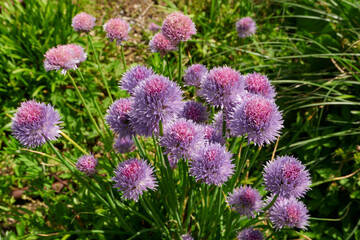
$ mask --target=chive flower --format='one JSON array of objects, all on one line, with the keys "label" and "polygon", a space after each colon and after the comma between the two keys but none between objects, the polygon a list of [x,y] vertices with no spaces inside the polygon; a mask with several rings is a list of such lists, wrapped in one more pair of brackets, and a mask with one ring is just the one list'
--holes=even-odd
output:
[{"label": "chive flower", "polygon": [[72,25],[71,25],[74,29],[74,31],[79,32],[89,32],[94,28],[95,24],[96,18],[84,12],[82,12],[73,17],[72,21]]},{"label": "chive flower", "polygon": [[196,30],[195,25],[191,19],[191,18],[185,15],[181,12],[174,12],[167,16],[163,22],[161,30],[163,35],[168,39],[173,42],[175,43],[179,43],[181,41],[186,41],[190,39],[192,35],[196,34]]},{"label": "chive flower", "polygon": [[249,74],[245,75],[245,90],[250,93],[253,94],[257,94],[262,96],[266,98],[273,99],[276,95],[274,87],[271,84],[269,80],[266,76],[256,72]]},{"label": "chive flower", "polygon": [[162,27],[154,23],[151,23],[148,25],[148,29],[154,33],[155,33]]},{"label": "chive flower", "polygon": [[114,140],[114,144],[113,146],[116,153],[125,153],[132,152],[135,148],[134,142],[133,141],[131,137],[127,136],[123,138],[117,137]]},{"label": "chive flower", "polygon": [[134,135],[134,131],[130,123],[130,118],[129,114],[132,109],[132,105],[133,105],[132,99],[128,98],[122,98],[117,100],[111,105],[107,111],[107,115],[105,116],[106,122],[109,126],[112,131],[121,138]]},{"label": "chive flower", "polygon": [[248,17],[245,17],[236,22],[236,27],[238,34],[239,37],[241,38],[245,38],[255,34],[256,30],[256,24],[254,20],[252,18]]},{"label": "chive flower", "polygon": [[193,101],[188,101],[186,102],[184,107],[180,114],[181,116],[182,117],[186,119],[191,120],[196,123],[203,123],[207,121],[209,116],[206,106],[205,106],[201,103],[196,102],[192,100]]},{"label": "chive flower", "polygon": [[233,193],[229,195],[227,201],[230,206],[232,210],[234,210],[240,214],[242,216],[246,215],[248,217],[253,217],[255,216],[254,212],[258,212],[261,210],[262,204],[261,197],[258,191],[249,186],[243,186],[245,187],[240,187],[235,189]]},{"label": "chive flower", "polygon": [[178,49],[177,44],[172,43],[172,42],[165,37],[162,33],[158,33],[153,36],[149,43],[149,47],[152,53],[153,52],[159,52],[162,58],[163,57],[167,54],[165,53],[167,53],[171,51],[175,51]]},{"label": "chive flower", "polygon": [[12,119],[12,123],[11,127],[13,136],[20,141],[20,144],[28,148],[34,148],[40,146],[44,144],[48,141],[52,141],[57,139],[60,135],[60,127],[57,125],[61,123],[59,113],[49,104],[39,103],[34,100],[22,102],[20,106]]},{"label": "chive flower", "polygon": [[120,84],[121,88],[128,91],[131,95],[138,84],[140,82],[144,80],[155,73],[153,71],[151,68],[147,68],[146,66],[138,65],[127,70],[123,75]]},{"label": "chive flower", "polygon": [[208,73],[208,71],[206,67],[204,65],[200,64],[193,64],[185,70],[184,81],[185,79],[185,85],[189,86],[193,86],[200,87],[202,78]]},{"label": "chive flower", "polygon": [[250,228],[245,228],[245,229],[238,233],[237,238],[239,240],[263,240],[263,234],[258,230],[253,229],[253,227],[248,227]]},{"label": "chive flower", "polygon": [[128,34],[131,29],[130,25],[124,20],[119,18],[113,18],[106,22],[103,26],[103,28],[106,33],[107,37],[112,41],[116,41],[117,45],[122,45],[122,41],[127,41],[129,38]]},{"label": "chive flower", "polygon": [[89,155],[83,155],[77,160],[76,164],[76,168],[81,172],[82,172],[88,176],[90,176],[96,173],[96,168],[98,164],[98,162],[96,158],[91,154]]}]

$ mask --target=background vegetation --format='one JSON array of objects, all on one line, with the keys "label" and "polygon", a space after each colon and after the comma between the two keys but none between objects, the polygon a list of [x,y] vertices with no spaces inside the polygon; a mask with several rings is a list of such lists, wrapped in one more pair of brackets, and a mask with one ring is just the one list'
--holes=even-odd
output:
[{"label": "background vegetation", "polygon": [[[85,196],[89,194],[64,167],[49,158],[23,149],[11,135],[11,117],[21,101],[32,99],[48,102],[56,106],[62,116],[64,131],[80,144],[98,155],[99,159],[106,159],[102,149],[110,147],[103,145],[87,116],[68,78],[56,72],[45,72],[43,65],[44,53],[50,48],[59,44],[78,43],[89,51],[89,59],[80,65],[86,80],[87,98],[91,99],[90,92],[95,96],[104,115],[111,101],[104,88],[86,37],[74,32],[71,27],[71,19],[78,12],[85,11],[97,17],[94,42],[112,93],[115,98],[126,95],[117,86],[123,71],[120,60],[120,53],[114,44],[110,44],[101,28],[104,21],[116,16],[125,17],[133,26],[133,39],[124,45],[128,65],[135,63],[148,63],[158,72],[163,72],[164,63],[158,55],[151,55],[147,45],[151,35],[146,26],[151,22],[161,23],[164,16],[170,11],[177,10],[190,14],[196,24],[198,32],[186,45],[183,64],[202,63],[209,67],[228,65],[239,70],[244,74],[256,71],[268,75],[278,92],[277,102],[285,118],[285,126],[276,151],[278,155],[287,154],[296,156],[310,169],[313,185],[305,200],[312,218],[310,228],[299,238],[310,239],[360,239],[360,190],[359,186],[360,152],[359,136],[360,112],[359,90],[360,86],[359,64],[360,32],[360,3],[356,0],[301,0],[228,1],[224,0],[200,1],[148,1],[124,1],[114,2],[87,0],[69,1],[24,0],[23,2],[5,0],[0,3],[0,53],[0,147],[1,151],[0,174],[0,236],[9,239],[67,238],[77,239],[109,238],[105,233],[88,233],[85,229],[108,229],[103,217],[107,212],[100,205]],[[237,37],[235,21],[245,16],[251,16],[257,23],[257,35],[243,40]],[[82,154],[61,138],[55,145],[69,158]],[[261,163],[270,159],[274,146],[261,150],[257,171],[261,171]],[[170,61],[174,63],[172,70],[176,75],[177,54],[170,54]],[[92,112],[100,122],[101,117],[92,104]],[[37,150],[51,154],[50,149],[45,146]],[[257,180],[249,178],[248,183]],[[287,238],[295,237],[288,233]]]}]

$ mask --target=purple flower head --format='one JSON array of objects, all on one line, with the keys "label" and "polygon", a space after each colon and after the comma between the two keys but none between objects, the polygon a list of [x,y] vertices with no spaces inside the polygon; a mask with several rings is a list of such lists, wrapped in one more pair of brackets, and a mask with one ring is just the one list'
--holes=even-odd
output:
[{"label": "purple flower head", "polygon": [[204,65],[200,64],[194,64],[185,70],[184,81],[185,79],[185,85],[189,86],[193,86],[200,87],[201,83],[202,77],[206,75],[208,72],[207,68]]},{"label": "purple flower head", "polygon": [[106,33],[107,37],[110,38],[110,41],[116,41],[117,45],[121,45],[123,41],[127,41],[129,38],[128,34],[131,29],[130,25],[124,20],[119,18],[113,18],[106,22],[103,26],[103,28]]},{"label": "purple flower head", "polygon": [[202,97],[204,97],[207,102],[217,107],[223,108],[228,106],[232,101],[236,94],[244,90],[244,84],[242,75],[237,71],[229,67],[217,67],[210,70],[208,74],[203,77],[201,83],[201,88],[199,92]]},{"label": "purple flower head", "polygon": [[98,164],[98,162],[96,158],[91,154],[89,155],[82,155],[78,160],[76,164],[76,168],[81,172],[82,172],[88,176],[90,176],[96,173],[96,168]]},{"label": "purple flower head", "polygon": [[138,83],[144,80],[155,73],[153,71],[151,68],[147,68],[146,66],[138,65],[129,69],[123,74],[121,82],[121,88],[128,91],[129,93],[133,93],[134,90]]},{"label": "purple flower head", "polygon": [[134,102],[133,105],[133,109],[130,113],[130,118],[133,128],[137,134],[145,136],[151,136],[152,132],[158,133],[160,119],[164,126],[173,119],[177,117],[184,105],[182,98],[182,92],[179,86],[164,76],[155,74],[143,81],[134,89],[133,98]]},{"label": "purple flower head", "polygon": [[82,12],[73,17],[72,21],[72,25],[71,25],[74,29],[74,31],[79,32],[90,32],[94,27],[96,18],[84,12]]},{"label": "purple flower head", "polygon": [[73,69],[73,70],[77,69],[79,63],[84,62],[86,59],[87,55],[81,46],[74,44],[70,44],[66,45],[59,45],[48,50],[45,54],[44,67],[46,71],[58,70],[62,69],[61,74],[65,75],[67,71]]},{"label": "purple flower head", "polygon": [[131,137],[128,136],[123,138],[116,137],[114,140],[114,144],[113,146],[116,152],[119,153],[125,153],[132,152],[135,148],[134,143]]},{"label": "purple flower head", "polygon": [[245,215],[248,217],[255,217],[254,212],[258,212],[261,210],[262,204],[261,197],[258,191],[249,186],[243,186],[245,187],[236,188],[232,194],[230,194],[227,200],[229,205],[231,206],[231,209],[237,211],[241,216]]},{"label": "purple flower head", "polygon": [[158,33],[153,36],[149,43],[149,48],[150,48],[152,52],[159,52],[162,57],[166,55],[166,53],[170,52],[171,51],[176,51],[177,49],[177,45],[173,43],[165,37],[164,36],[162,33]]},{"label": "purple flower head", "polygon": [[239,232],[238,236],[237,237],[238,240],[263,240],[263,234],[258,230],[254,230],[253,227],[248,227],[250,228],[245,228],[243,231]]},{"label": "purple flower head", "polygon": [[282,197],[288,198],[292,196],[296,198],[302,197],[310,188],[311,181],[309,172],[305,168],[298,159],[290,156],[284,156],[280,157],[278,156],[273,162],[269,161],[264,168],[264,176],[265,188],[274,194],[278,194]]},{"label": "purple flower head", "polygon": [[266,98],[272,99],[276,96],[275,90],[266,76],[255,72],[251,74],[247,74],[245,77],[245,90],[252,94],[256,94],[261,95]]},{"label": "purple flower head", "polygon": [[123,196],[125,199],[129,199],[133,200],[137,202],[140,195],[142,195],[144,191],[147,191],[148,189],[155,190],[157,186],[156,179],[155,181],[154,171],[153,167],[144,160],[139,160],[135,158],[132,158],[120,163],[114,172],[115,176],[111,180],[116,182],[113,188],[119,188],[119,191],[123,191]]},{"label": "purple flower head", "polygon": [[308,221],[309,217],[308,210],[304,204],[293,197],[287,198],[283,198],[279,197],[275,202],[273,206],[269,210],[269,220],[273,223],[274,227],[278,230],[286,226],[291,228],[296,227],[305,230],[309,223]]},{"label": "purple flower head", "polygon": [[176,167],[177,162],[182,158],[190,158],[190,155],[194,152],[204,144],[204,135],[200,126],[192,122],[185,119],[178,119],[173,122],[168,124],[164,129],[164,135],[161,139],[161,144],[165,149],[165,153],[169,153],[171,155],[169,161],[172,168]]},{"label": "purple flower head", "polygon": [[226,141],[222,135],[222,131],[217,129],[215,126],[210,125],[206,125],[204,126],[203,127],[203,132],[205,136],[205,140],[209,143],[218,143],[222,145],[224,145]]},{"label": "purple flower head", "polygon": [[215,184],[219,186],[225,182],[233,174],[234,168],[234,164],[231,163],[232,154],[226,150],[226,147],[216,143],[213,144],[207,144],[200,148],[194,153],[190,162],[190,169],[189,171],[190,175],[195,177],[197,181],[201,180],[203,182],[209,185]]},{"label": "purple flower head", "polygon": [[49,104],[42,103],[38,103],[34,100],[22,102],[15,115],[12,119],[12,135],[24,146],[28,148],[32,148],[37,147],[46,143],[46,141],[56,140],[56,138],[60,136],[60,128],[57,124],[61,123],[59,113]]},{"label": "purple flower head", "polygon": [[247,95],[243,100],[232,112],[229,117],[229,122],[228,127],[231,131],[231,134],[235,136],[241,136],[247,134],[249,142],[253,141],[255,145],[260,145],[261,147],[264,143],[269,144],[274,141],[279,134],[280,129],[284,126],[282,124],[283,122],[281,113],[275,103],[271,100],[258,95]]},{"label": "purple flower head", "polygon": [[239,37],[241,38],[245,38],[252,35],[253,34],[255,34],[256,28],[256,24],[254,20],[252,18],[248,17],[245,17],[236,22],[236,27],[238,34]]},{"label": "purple flower head", "polygon": [[193,240],[193,238],[189,232],[188,234],[184,234],[180,237],[182,237],[182,240]]},{"label": "purple flower head", "polygon": [[186,41],[190,39],[192,35],[196,34],[196,30],[195,25],[191,19],[191,18],[185,15],[181,12],[174,12],[167,16],[165,20],[163,22],[161,30],[163,35],[172,42],[177,43],[181,41]]},{"label": "purple flower head", "polygon": [[155,33],[162,27],[154,23],[151,23],[148,25],[148,29],[154,33]]},{"label": "purple flower head", "polygon": [[194,121],[196,123],[202,123],[207,121],[208,119],[209,114],[207,112],[206,106],[203,105],[203,104],[193,101],[187,101],[180,115],[184,118],[190,120]]},{"label": "purple flower head", "polygon": [[122,98],[117,100],[111,105],[107,111],[107,114],[105,118],[106,119],[106,123],[109,125],[111,130],[121,138],[128,136],[132,136],[134,133],[132,126],[130,124],[130,118],[129,113],[132,109],[133,107],[133,103],[131,99],[129,98]]}]

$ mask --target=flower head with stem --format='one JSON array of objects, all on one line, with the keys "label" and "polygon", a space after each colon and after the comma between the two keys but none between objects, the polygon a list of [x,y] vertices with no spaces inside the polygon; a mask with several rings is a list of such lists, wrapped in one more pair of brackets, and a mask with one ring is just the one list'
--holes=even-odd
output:
[{"label": "flower head with stem", "polygon": [[161,29],[162,33],[166,38],[175,43],[179,43],[181,41],[186,41],[190,39],[192,35],[196,34],[196,30],[195,25],[191,19],[191,18],[185,15],[181,12],[174,12],[167,16],[163,22]]},{"label": "flower head with stem", "polygon": [[128,33],[130,32],[131,28],[129,24],[124,20],[119,18],[113,18],[106,22],[103,26],[103,28],[106,33],[107,37],[112,41],[116,41],[117,45],[121,45],[123,41],[128,41],[129,37]]},{"label": "flower head with stem", "polygon": [[236,27],[238,34],[239,37],[241,38],[245,38],[255,34],[256,30],[256,24],[254,20],[252,18],[248,17],[245,17],[236,22]]},{"label": "flower head with stem", "polygon": [[96,18],[91,15],[84,12],[82,12],[73,17],[72,21],[72,25],[71,25],[74,29],[74,31],[79,32],[90,32],[94,27]]},{"label": "flower head with stem", "polygon": [[261,210],[262,204],[261,197],[258,191],[249,186],[243,186],[245,187],[240,187],[235,189],[233,193],[229,195],[227,199],[228,203],[232,209],[239,213],[241,216],[245,215],[248,217],[255,217],[254,212],[258,212]]},{"label": "flower head with stem", "polygon": [[77,160],[76,167],[80,172],[82,172],[88,176],[90,176],[96,173],[96,168],[98,164],[98,162],[96,158],[91,154],[89,155],[83,155]]},{"label": "flower head with stem", "polygon": [[120,85],[122,89],[126,90],[131,94],[132,94],[136,86],[142,81],[154,74],[154,71],[150,68],[141,65],[137,65],[129,69],[123,74]]},{"label": "flower head with stem", "polygon": [[152,52],[159,52],[162,58],[163,57],[167,54],[165,53],[167,53],[171,51],[176,51],[178,48],[177,44],[172,43],[172,42],[165,37],[162,33],[158,33],[153,36],[149,43],[149,47]]}]

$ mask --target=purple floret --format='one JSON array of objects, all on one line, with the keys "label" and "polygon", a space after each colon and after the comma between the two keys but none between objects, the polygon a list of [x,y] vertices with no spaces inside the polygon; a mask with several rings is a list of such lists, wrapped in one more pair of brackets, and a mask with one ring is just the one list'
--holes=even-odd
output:
[{"label": "purple floret", "polygon": [[245,229],[238,233],[237,239],[240,240],[263,240],[263,234],[258,230],[254,230],[253,227],[248,227],[250,228],[245,228]]},{"label": "purple floret", "polygon": [[238,34],[239,37],[241,38],[245,38],[254,34],[255,34],[256,30],[256,24],[254,20],[252,18],[248,17],[245,17],[236,22],[236,27]]},{"label": "purple floret", "polygon": [[279,135],[279,133],[283,126],[282,124],[283,122],[281,113],[275,103],[271,100],[258,95],[252,95],[248,94],[243,100],[233,111],[230,115],[228,120],[229,120],[228,128],[229,128],[233,136],[244,136],[246,133],[249,142],[253,141],[255,145],[262,146],[264,143],[269,144],[276,139]]},{"label": "purple floret", "polygon": [[162,27],[154,23],[151,23],[148,25],[148,29],[154,33],[155,33]]},{"label": "purple floret", "polygon": [[299,160],[291,156],[284,156],[280,157],[278,156],[273,162],[269,161],[264,168],[264,176],[265,188],[274,194],[279,194],[279,196],[288,198],[292,196],[296,198],[302,197],[310,189],[309,187],[311,183],[310,174],[301,163]]},{"label": "purple floret", "polygon": [[308,210],[304,203],[300,202],[296,198],[292,197],[288,198],[283,198],[279,197],[275,202],[273,206],[268,211],[270,221],[274,224],[275,229],[279,230],[285,227],[289,227],[292,228],[296,227],[301,229],[306,230],[306,228],[309,224],[309,217]]},{"label": "purple floret", "polygon": [[12,123],[11,127],[12,131],[12,135],[24,146],[28,148],[34,148],[44,144],[48,141],[56,140],[60,135],[60,127],[57,125],[61,123],[59,113],[49,104],[42,103],[38,103],[34,100],[22,102],[20,106],[12,119]]},{"label": "purple floret", "polygon": [[123,41],[127,41],[129,38],[128,34],[131,29],[130,25],[124,20],[119,18],[113,18],[106,22],[103,26],[103,28],[106,33],[107,37],[112,41],[116,41],[117,45],[121,45]]},{"label": "purple floret", "polygon": [[202,78],[201,85],[200,94],[208,103],[217,107],[225,108],[229,106],[235,96],[244,91],[244,83],[243,76],[237,71],[229,67],[217,67],[212,69]]},{"label": "purple floret", "polygon": [[163,35],[171,41],[175,43],[177,43],[181,41],[186,41],[190,39],[192,35],[196,34],[196,30],[195,25],[191,19],[191,18],[185,15],[181,12],[174,12],[167,16],[165,20],[163,22],[161,30]]},{"label": "purple floret", "polygon": [[196,123],[203,123],[207,121],[209,116],[206,106],[205,106],[201,103],[196,102],[192,100],[193,101],[187,101],[180,115],[184,118],[190,120],[194,121]]},{"label": "purple floret", "polygon": [[82,12],[73,17],[72,21],[72,25],[71,25],[74,29],[74,31],[79,32],[89,32],[94,28],[95,24],[95,17],[84,12]]},{"label": "purple floret", "polygon": [[105,116],[106,122],[110,127],[110,128],[117,136],[121,138],[134,135],[134,131],[131,125],[130,124],[130,118],[129,113],[132,109],[133,107],[133,103],[131,99],[129,98],[122,98],[117,100],[111,105],[107,111],[107,115]]},{"label": "purple floret", "polygon": [[79,158],[76,164],[76,168],[81,172],[82,172],[88,176],[90,176],[96,173],[96,168],[98,164],[98,162],[96,158],[91,154],[89,155],[84,155]]},{"label": "purple floret", "polygon": [[273,99],[276,95],[274,87],[271,84],[269,80],[266,76],[259,73],[253,72],[255,73],[245,75],[245,90],[250,93],[253,94],[257,94],[262,96],[266,98]]},{"label": "purple floret", "polygon": [[62,69],[61,74],[65,75],[68,70],[73,70],[77,69],[80,63],[86,61],[87,55],[82,47],[78,45],[74,44],[69,44],[67,45],[59,45],[48,50],[45,54],[44,67],[46,71],[57,70],[55,71]]},{"label": "purple floret", "polygon": [[232,154],[227,151],[226,147],[216,143],[213,144],[206,144],[195,153],[194,153],[190,162],[190,169],[189,171],[190,175],[195,177],[197,181],[201,181],[206,184],[210,185],[214,184],[219,186],[226,182],[231,175],[233,174],[235,165],[231,163]]},{"label": "purple floret", "polygon": [[153,70],[150,68],[145,67],[147,66],[137,65],[127,70],[123,75],[120,84],[122,89],[127,90],[131,95],[138,84],[140,82],[144,80],[154,74]]},{"label": "purple floret", "polygon": [[145,136],[151,136],[153,132],[158,135],[159,125],[159,121],[162,121],[164,126],[179,115],[181,110],[183,109],[184,103],[182,100],[182,92],[179,86],[175,83],[171,81],[166,77],[157,74],[151,76],[144,81],[140,82],[138,86],[134,89],[133,100],[134,100],[133,109],[130,113],[130,118],[133,128],[137,134]]},{"label": "purple floret", "polygon": [[162,57],[166,55],[166,53],[170,52],[171,51],[175,51],[178,49],[177,44],[172,43],[172,42],[165,37],[162,33],[158,33],[154,35],[154,37],[150,40],[149,45],[150,50],[151,48],[151,52],[159,52],[161,56]]},{"label": "purple floret", "polygon": [[160,143],[165,149],[165,153],[171,154],[170,155],[169,161],[172,168],[175,168],[180,158],[189,158],[192,153],[193,153],[203,146],[205,141],[204,138],[204,134],[200,126],[192,122],[185,119],[178,119],[164,127],[164,134],[162,138]]},{"label": "purple floret", "polygon": [[182,240],[194,240],[190,233],[186,234],[184,234],[180,237],[182,237]]},{"label": "purple floret", "polygon": [[240,214],[241,216],[245,215],[248,217],[253,217],[255,216],[254,212],[258,212],[261,210],[262,204],[261,197],[258,191],[249,186],[246,186],[242,187],[236,188],[232,194],[230,194],[227,200],[229,205],[230,205],[232,210],[234,210]]},{"label": "purple floret", "polygon": [[134,142],[131,137],[127,137],[129,136],[122,138],[117,137],[114,139],[114,143],[113,147],[114,147],[116,153],[125,153],[132,152],[135,148]]},{"label": "purple floret", "polygon": [[111,180],[116,182],[113,187],[116,188],[123,192],[123,198],[133,200],[137,202],[139,197],[144,192],[149,190],[155,190],[157,186],[153,167],[144,160],[139,160],[135,158],[130,159],[123,162],[119,163],[118,167],[114,170],[115,176]]},{"label": "purple floret", "polygon": [[203,126],[203,132],[205,135],[205,140],[209,143],[218,143],[222,145],[224,145],[226,141],[222,135],[222,131],[221,130],[216,128],[215,126],[211,125],[207,125]]},{"label": "purple floret", "polygon": [[208,71],[206,67],[204,65],[200,64],[194,64],[185,70],[184,81],[185,79],[185,85],[189,86],[193,86],[200,87],[202,78],[208,73]]}]

